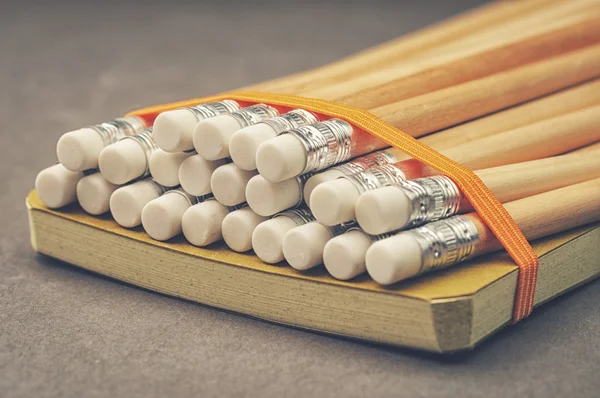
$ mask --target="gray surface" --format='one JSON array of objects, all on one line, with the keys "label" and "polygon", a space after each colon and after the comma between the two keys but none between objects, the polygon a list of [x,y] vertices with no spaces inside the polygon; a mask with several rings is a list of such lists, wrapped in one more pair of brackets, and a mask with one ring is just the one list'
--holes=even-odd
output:
[{"label": "gray surface", "polygon": [[4,6],[0,14],[0,91],[2,218],[0,273],[0,395],[4,397],[47,396],[107,396],[152,397],[182,395],[225,396],[408,396],[453,397],[476,396],[598,396],[600,362],[600,283],[594,283],[537,310],[531,318],[493,337],[472,353],[446,358],[370,345],[282,327],[155,294],[94,275],[34,253],[29,244],[24,200],[38,170],[54,162],[54,145],[61,132],[89,123],[111,118],[137,106],[209,94],[322,64],[466,8],[478,1],[377,3],[372,6],[354,4],[343,8],[339,4],[315,2],[303,9],[259,2],[240,6],[243,14],[231,15],[235,2],[211,7],[192,2],[175,7],[163,1],[137,11],[132,5],[101,5]]}]

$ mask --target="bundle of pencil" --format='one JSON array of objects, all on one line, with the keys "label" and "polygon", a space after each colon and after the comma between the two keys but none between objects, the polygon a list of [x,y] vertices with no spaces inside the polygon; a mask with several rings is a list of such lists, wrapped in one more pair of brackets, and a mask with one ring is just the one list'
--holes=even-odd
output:
[{"label": "bundle of pencil", "polygon": [[[38,195],[48,208],[60,208],[76,201],[92,216],[110,212],[118,225],[129,229],[141,225],[154,240],[165,241],[182,234],[194,246],[206,246],[222,240],[235,252],[252,251],[267,264],[284,261],[301,272],[323,264],[333,278],[349,280],[367,272],[375,282],[385,285],[451,265],[502,248],[453,180],[342,119],[298,108],[285,113],[270,104],[243,105],[230,99],[162,112],[153,122],[132,115],[66,133],[58,141],[56,150],[59,163],[40,172],[35,183]],[[527,0],[494,3],[325,67],[247,87],[262,92],[301,95],[361,108],[475,172],[503,204],[528,239],[536,239],[600,220],[600,4],[594,0]]]}]

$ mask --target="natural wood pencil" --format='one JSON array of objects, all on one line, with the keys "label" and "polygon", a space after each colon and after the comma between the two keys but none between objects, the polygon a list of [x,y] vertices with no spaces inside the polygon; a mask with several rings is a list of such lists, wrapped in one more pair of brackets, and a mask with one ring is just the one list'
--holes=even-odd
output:
[{"label": "natural wood pencil", "polygon": [[333,84],[344,81],[395,62],[402,62],[411,57],[418,56],[423,52],[449,42],[455,41],[473,33],[503,23],[511,19],[533,13],[538,12],[540,7],[545,7],[551,4],[564,4],[568,0],[525,0],[519,2],[507,1],[499,1],[484,5],[434,25],[368,49],[335,62],[310,70],[245,87],[244,90],[256,90],[268,92],[293,94],[294,93],[302,94],[321,87],[326,84]]},{"label": "natural wood pencil", "polygon": [[[511,130],[550,118],[555,117],[593,105],[600,103],[600,78],[571,88],[555,93],[485,116],[420,138],[421,142],[439,151],[505,131]],[[395,154],[399,161],[409,159],[408,155]]]},{"label": "natural wood pencil", "polygon": [[[596,4],[585,1],[569,4],[561,4],[559,8],[551,6],[542,8],[537,12],[491,27],[486,30],[474,32],[458,41],[447,43],[421,53],[415,57],[384,65],[336,84],[324,84],[318,88],[301,94],[314,97],[334,100],[369,109],[375,107],[376,103],[370,104],[364,99],[365,95],[372,100],[382,100],[375,94],[368,94],[373,90],[382,93],[392,102],[408,97],[402,91],[394,90],[395,85],[405,90],[412,80],[411,76],[423,73],[429,74],[420,84],[430,84],[427,80],[434,76],[441,75],[435,83],[442,85],[445,65],[456,65],[450,68],[452,74],[468,81],[478,74],[485,75],[488,68],[489,74],[514,67],[521,63],[532,62],[549,56],[548,52],[568,51],[586,43],[578,44],[575,39],[578,35],[586,35],[585,31],[569,31],[569,29],[591,21],[590,29],[598,29],[592,21],[599,17],[600,7]],[[536,47],[544,47],[542,43],[550,41],[553,31],[572,36],[565,43],[554,48],[548,44],[538,52]],[[519,43],[531,43],[523,46],[528,49],[524,55],[522,49],[517,47],[511,53],[511,47]],[[598,42],[598,36],[591,33],[586,44]],[[485,61],[497,57],[508,63]],[[385,91],[382,87],[390,86],[389,91]],[[453,84],[450,78],[446,84]],[[462,82],[458,78],[455,84]],[[508,57],[512,53],[513,59]],[[406,79],[410,81],[403,84]]]},{"label": "natural wood pencil", "polygon": [[[556,155],[600,140],[600,127],[598,119],[600,112],[600,105],[597,105],[513,130],[494,135],[441,151],[442,154],[471,169],[479,169],[514,163]],[[412,159],[369,169],[364,172],[320,184],[312,192],[310,200],[310,208],[318,221],[330,226],[353,221],[356,217],[355,209],[357,200],[362,193],[416,178],[440,174],[438,171],[416,160]]]},{"label": "natural wood pencil", "polygon": [[[372,235],[378,235],[402,229],[407,229],[461,213],[474,211],[468,201],[464,200],[458,188],[446,175],[418,179],[368,192],[358,198],[356,209],[357,220],[364,231]],[[586,181],[600,177],[600,145],[595,153],[589,151],[584,154],[575,153],[490,169],[482,170],[476,172],[500,202],[504,203]],[[293,268],[305,271],[322,263],[324,250],[329,240],[354,228],[353,224],[329,227],[317,222],[313,222],[292,229],[285,236],[282,242],[282,247],[285,258]],[[336,264],[332,269],[330,260],[329,268],[337,275],[356,276],[350,272],[351,264],[358,264],[359,260],[349,261],[345,271],[343,264]],[[358,248],[354,248],[354,252],[359,253]]]},{"label": "natural wood pencil", "polygon": [[[600,178],[600,141],[593,144],[577,149],[567,154],[543,159],[518,163],[479,170],[477,174],[500,202],[505,203],[562,187],[593,179]],[[467,212],[473,210],[471,204],[463,198],[458,212]],[[600,121],[597,127],[600,131]]]},{"label": "natural wood pencil", "polygon": [[339,102],[365,109],[370,109],[456,85],[504,71],[527,64],[556,56],[600,42],[600,17],[591,18],[587,17],[585,21],[525,39],[517,38],[504,39],[503,43],[496,47],[481,51],[476,49],[463,56],[456,52],[441,58],[439,62],[429,59],[424,64],[437,64],[432,67],[410,64],[398,70],[391,70],[381,79],[381,83],[371,75],[367,75],[363,78],[356,78],[348,81],[343,89],[338,86],[332,87],[325,86],[320,93],[311,93],[311,96],[320,97],[325,96]]},{"label": "natural wood pencil", "polygon": [[[471,205],[451,179],[445,176],[421,178],[368,192],[358,198],[356,205],[356,217],[359,224],[364,231],[372,235],[378,235],[402,229],[407,229],[454,215],[474,211]],[[475,172],[492,193],[501,203],[505,203],[600,177],[600,141],[596,144],[585,147],[564,155],[479,170]]]},{"label": "natural wood pencil", "polygon": [[471,169],[479,169],[521,162],[560,154],[595,142],[600,139],[600,104],[595,105],[505,132],[496,134],[479,140],[453,147],[442,152],[451,159],[457,159],[462,164]]},{"label": "natural wood pencil", "polygon": [[582,148],[576,150],[569,153],[574,153],[576,152],[582,154],[595,151],[600,150],[600,141],[595,143],[594,143]]},{"label": "natural wood pencil", "polygon": [[[568,112],[572,104],[565,104],[564,108],[551,117],[549,112],[539,112],[547,118],[539,122],[519,126],[528,119],[515,117],[515,108],[505,117],[500,114],[489,116],[497,121],[502,120],[499,126],[507,127],[514,123],[519,127],[498,133],[492,128],[489,137],[486,130],[475,130],[470,139],[480,135],[480,139],[467,141],[461,144],[463,131],[468,131],[468,128],[456,129],[452,140],[448,140],[443,147],[433,147],[446,156],[472,169],[479,169],[556,155],[595,141],[600,135],[596,116],[600,109],[600,93],[592,90],[587,98],[583,96],[578,99],[578,105],[595,105],[580,109],[574,105],[575,111],[561,116],[561,112]],[[354,216],[353,203],[363,188],[359,183],[357,192],[354,182],[335,180],[343,175],[354,181],[349,175],[361,171],[358,167],[364,167],[365,174],[359,174],[356,184],[363,178],[367,180],[374,179],[384,184],[384,180],[372,174],[365,165],[378,166],[386,164],[383,175],[393,178],[386,173],[398,173],[409,179],[438,174],[438,172],[415,160],[401,160],[392,165],[394,158],[402,158],[400,149],[388,149],[383,153],[377,153],[377,162],[364,162],[363,157],[357,158],[358,166],[347,165],[349,172],[344,172],[344,166],[317,174],[307,180],[301,179],[290,179],[280,182],[270,182],[260,175],[252,177],[246,188],[246,199],[253,210],[259,214],[267,216],[294,206],[304,199],[310,206],[319,220],[329,225],[333,225],[352,220]],[[313,208],[312,200],[313,191],[325,183],[330,184],[320,188],[319,199],[314,200],[323,204]],[[478,123],[481,127],[493,126],[493,123]],[[385,183],[391,185],[395,181],[391,179]],[[577,89],[577,94],[585,94]],[[530,116],[530,121],[537,116]],[[522,145],[526,150],[521,150]]]},{"label": "natural wood pencil", "polygon": [[[600,45],[594,45],[587,48],[458,85],[371,110],[374,115],[414,137],[418,137],[502,109],[518,104],[581,82],[600,76]],[[310,152],[300,138],[309,140],[310,136],[295,130],[278,136],[261,144],[256,152],[256,166],[262,176],[272,182],[278,182],[313,171],[318,171],[349,159],[387,147],[387,143],[364,131],[354,131],[351,127],[336,119],[332,119],[319,128],[333,128],[345,131],[335,136],[344,137],[326,145],[331,155],[323,162],[307,162],[324,146],[326,141],[311,139]],[[315,130],[316,126],[307,129]]]},{"label": "natural wood pencil", "polygon": [[587,48],[483,78],[406,100],[373,109],[372,113],[389,123],[416,137],[466,121],[561,89],[600,76],[600,45],[594,45]]},{"label": "natural wood pencil", "polygon": [[[436,150],[440,151],[506,131],[518,128],[578,110],[596,104],[600,104],[600,80],[595,80],[569,89],[521,104],[502,111],[437,132],[420,138],[420,141]],[[343,173],[344,165],[341,170],[334,168],[316,174],[307,180],[304,189],[304,198],[308,204],[313,189],[321,183],[335,179],[348,173]],[[398,161],[406,160],[411,157],[399,149],[391,150],[394,158]],[[363,167],[363,163],[359,161],[359,167]],[[364,169],[369,168],[368,164]],[[353,171],[357,167],[352,167]]]},{"label": "natural wood pencil", "polygon": [[[447,267],[502,248],[499,242],[476,212],[428,224],[422,227],[401,233],[373,244],[367,252],[366,265],[369,275],[378,283],[388,285],[411,277],[421,273]],[[507,203],[505,208],[528,240],[534,240],[600,220],[600,178]],[[443,246],[449,238],[460,239],[455,251]],[[434,253],[431,249],[435,245],[442,250]],[[442,238],[442,229],[448,238]]]}]

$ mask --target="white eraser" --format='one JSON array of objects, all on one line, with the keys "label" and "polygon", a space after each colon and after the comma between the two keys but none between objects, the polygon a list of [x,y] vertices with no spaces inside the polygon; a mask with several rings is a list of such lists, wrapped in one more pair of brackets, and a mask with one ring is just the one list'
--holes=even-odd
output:
[{"label": "white eraser", "polygon": [[306,166],[307,156],[305,148],[299,138],[292,134],[283,134],[266,141],[259,146],[256,156],[256,163],[258,171],[265,178],[270,181],[277,182],[289,179],[297,176],[301,174]]},{"label": "white eraser", "polygon": [[193,138],[194,147],[201,156],[208,160],[218,160],[229,156],[229,142],[233,134],[241,127],[237,120],[231,115],[221,115],[216,117],[201,121],[194,127]]},{"label": "white eraser", "polygon": [[284,260],[284,256],[282,248],[283,239],[287,232],[298,225],[293,220],[285,216],[279,216],[266,221],[257,226],[254,231],[252,237],[252,245],[256,255],[264,262],[274,264]]},{"label": "white eraser", "polygon": [[306,224],[296,227],[289,231],[285,236],[282,243],[282,248],[286,261],[294,268],[298,270],[307,270],[323,263],[323,252],[326,244],[332,237],[331,231],[325,226],[317,222],[311,222]]},{"label": "white eraser", "polygon": [[111,195],[118,187],[118,186],[109,182],[99,173],[95,173],[84,177],[77,183],[77,200],[84,211],[93,215],[99,215],[109,211],[109,204]]},{"label": "white eraser", "polygon": [[206,160],[201,156],[195,153],[194,155],[187,157],[180,165],[178,173],[179,182],[184,190],[192,195],[199,196],[205,195],[211,193],[211,177],[213,173],[218,166],[215,162]]},{"label": "white eraser", "polygon": [[216,168],[211,178],[210,183],[215,198],[220,202],[227,206],[233,206],[242,203],[246,201],[246,187],[250,179],[257,175],[257,171],[251,171],[243,170],[233,163],[230,163]]},{"label": "white eraser", "polygon": [[100,171],[106,180],[114,184],[121,185],[140,177],[147,171],[147,163],[146,152],[138,142],[132,139],[124,139],[106,147],[101,152],[98,160]]},{"label": "white eraser", "polygon": [[199,120],[197,115],[191,111],[184,109],[175,109],[177,110],[167,111],[159,114],[154,123],[152,135],[158,147],[167,152],[178,152],[187,151],[193,149],[193,129]]},{"label": "white eraser", "polygon": [[239,167],[245,170],[256,170],[256,155],[259,145],[266,141],[277,136],[277,132],[268,123],[259,123],[254,125],[243,128],[235,132],[231,138],[229,144],[230,155],[234,163]]},{"label": "white eraser", "polygon": [[141,216],[144,206],[151,201],[160,197],[162,190],[155,182],[149,179],[145,179],[129,185],[121,187],[114,191],[110,198],[110,210],[113,217],[118,224],[127,228],[132,228],[141,224]]},{"label": "white eraser", "polygon": [[191,205],[187,198],[173,191],[168,191],[160,197],[147,203],[142,212],[142,224],[146,233],[156,240],[163,241],[173,238],[182,232],[181,220],[184,213]]},{"label": "white eraser", "polygon": [[150,158],[149,165],[150,172],[153,178],[160,184],[169,187],[173,187],[180,184],[179,177],[179,169],[183,161],[194,154],[193,152],[187,152],[169,153],[159,149],[154,152]]},{"label": "white eraser", "polygon": [[301,185],[296,178],[275,183],[267,180],[261,175],[256,175],[250,179],[246,187],[246,199],[250,207],[258,214],[264,216],[269,216],[295,206],[301,201]]},{"label": "white eraser", "polygon": [[314,190],[311,195],[310,202],[310,208],[316,219],[326,225],[332,226],[351,221],[355,219],[355,205],[360,193],[350,180],[340,178],[335,180],[320,184]]},{"label": "white eraser", "polygon": [[56,164],[39,172],[35,181],[35,189],[42,202],[49,208],[59,208],[76,201],[76,188],[79,181],[84,177],[84,173],[80,171],[71,171],[67,169],[61,164]]},{"label": "white eraser", "polygon": [[306,204],[310,207],[310,198],[314,189],[322,183],[334,180],[345,175],[340,170],[334,169],[329,169],[314,175],[307,180],[304,186],[303,192],[304,196],[304,200]]},{"label": "white eraser", "polygon": [[239,252],[245,252],[252,249],[252,234],[257,226],[268,219],[267,217],[260,216],[253,211],[248,207],[233,211],[226,216],[225,217],[222,224],[222,233],[225,243],[233,250]]},{"label": "white eraser", "polygon": [[363,230],[372,235],[376,235],[394,231],[407,225],[411,212],[411,201],[400,187],[390,186],[366,192],[359,197],[356,203],[356,218]]},{"label": "white eraser", "polygon": [[349,280],[365,272],[366,270],[365,260],[367,251],[372,243],[371,238],[365,233],[359,230],[351,230],[339,236],[332,238],[326,245],[323,253],[324,263],[327,270],[334,278],[341,280]]},{"label": "white eraser", "polygon": [[215,200],[209,200],[192,206],[185,211],[182,218],[182,231],[187,240],[193,245],[203,247],[222,239],[222,223],[225,217],[229,213],[228,208]]},{"label": "white eraser", "polygon": [[421,248],[414,236],[409,233],[401,233],[374,243],[367,252],[366,259],[366,267],[369,274],[375,282],[384,285],[389,285],[416,275],[420,270],[422,262],[422,253]]},{"label": "white eraser", "polygon": [[83,128],[78,130],[73,131],[63,134],[58,140],[56,149],[58,160],[66,168],[73,171],[81,171],[89,169],[93,169],[98,167],[98,157],[105,145],[101,135],[95,130],[91,128]]}]

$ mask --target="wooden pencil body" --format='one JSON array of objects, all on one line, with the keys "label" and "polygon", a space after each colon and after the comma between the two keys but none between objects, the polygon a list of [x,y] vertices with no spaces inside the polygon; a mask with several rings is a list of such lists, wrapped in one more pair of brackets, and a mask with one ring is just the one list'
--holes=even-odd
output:
[{"label": "wooden pencil body", "polygon": [[438,91],[374,109],[372,113],[394,126],[399,128],[411,135],[417,137],[526,101],[600,76],[600,45],[595,45],[585,49],[490,76]]},{"label": "wooden pencil body", "polygon": [[[599,79],[553,94],[491,114],[420,138],[421,142],[439,151],[493,135],[521,127],[600,103],[600,81]],[[408,159],[409,155],[404,154],[398,160]]]},{"label": "wooden pencil body", "polygon": [[[600,220],[600,178],[589,181],[507,203],[505,207],[524,235],[530,241]],[[480,255],[503,248],[490,230],[476,213],[471,213],[467,216],[474,222],[478,230],[480,238],[474,255]]]},{"label": "wooden pencil body", "polygon": [[488,4],[432,26],[390,41],[321,67],[245,87],[243,90],[256,90],[275,93],[296,94],[304,94],[325,85],[329,85],[344,81],[376,69],[384,67],[393,62],[404,62],[411,57],[418,56],[424,51],[440,46],[440,44],[455,41],[480,30],[503,23],[507,20],[537,12],[539,8],[550,4],[565,3],[567,0],[525,0],[517,2],[500,1]]},{"label": "wooden pencil body", "polygon": [[600,104],[557,117],[549,119],[513,130],[497,134],[461,145],[456,146],[444,151],[443,154],[471,169],[480,169],[521,162],[560,154],[595,142],[600,140]]},{"label": "wooden pencil body", "polygon": [[[570,154],[479,170],[476,173],[495,196],[502,203],[506,203],[593,179],[600,178],[600,143],[587,151],[579,150]],[[471,204],[463,197],[458,212],[463,213],[473,211]]]},{"label": "wooden pencil body", "polygon": [[[474,55],[463,57],[458,57],[454,54],[455,61],[445,61],[439,62],[439,66],[418,71],[403,78],[383,82],[374,86],[371,81],[361,90],[361,82],[353,80],[347,83],[349,94],[339,98],[340,93],[328,94],[328,96],[339,102],[365,109],[370,109],[449,87],[511,69],[519,66],[549,58],[596,43],[600,42],[600,18],[593,18],[566,28],[551,32],[525,40],[516,40],[505,45],[484,52],[476,51]],[[323,90],[332,90],[327,87]],[[370,80],[370,75],[365,78]]]},{"label": "wooden pencil body", "polygon": [[[473,170],[485,169],[544,158],[557,155],[600,141],[600,123],[598,117],[600,113],[600,104],[554,118],[519,128],[451,147],[440,151],[441,154]],[[407,179],[411,179],[440,174],[436,170],[415,159],[398,161],[394,165],[405,173]],[[522,166],[514,166],[518,171],[524,170]],[[596,166],[594,161],[589,167]]]},{"label": "wooden pencil body", "polygon": [[[301,94],[313,97],[333,100],[367,109],[401,100],[427,91],[420,92],[411,85],[415,81],[414,77],[422,74],[419,84],[429,87],[431,91],[495,73],[525,63],[543,59],[548,52],[560,53],[583,45],[577,35],[588,35],[585,31],[572,31],[575,26],[589,23],[592,29],[597,29],[593,22],[600,15],[600,6],[587,0],[566,4],[559,4],[559,7],[549,6],[541,8],[538,12],[518,18],[484,30],[475,32],[459,40],[422,52],[418,56],[387,64],[342,82],[325,84],[321,88]],[[544,41],[552,40],[551,36],[557,32],[572,36],[561,45],[557,43],[554,49],[550,43],[536,52],[536,47],[542,47]],[[587,44],[598,41],[598,36],[590,32]],[[510,48],[521,43],[526,49],[516,48],[511,53]],[[448,77],[444,68],[452,65]],[[496,57],[498,62],[485,62]]]}]

